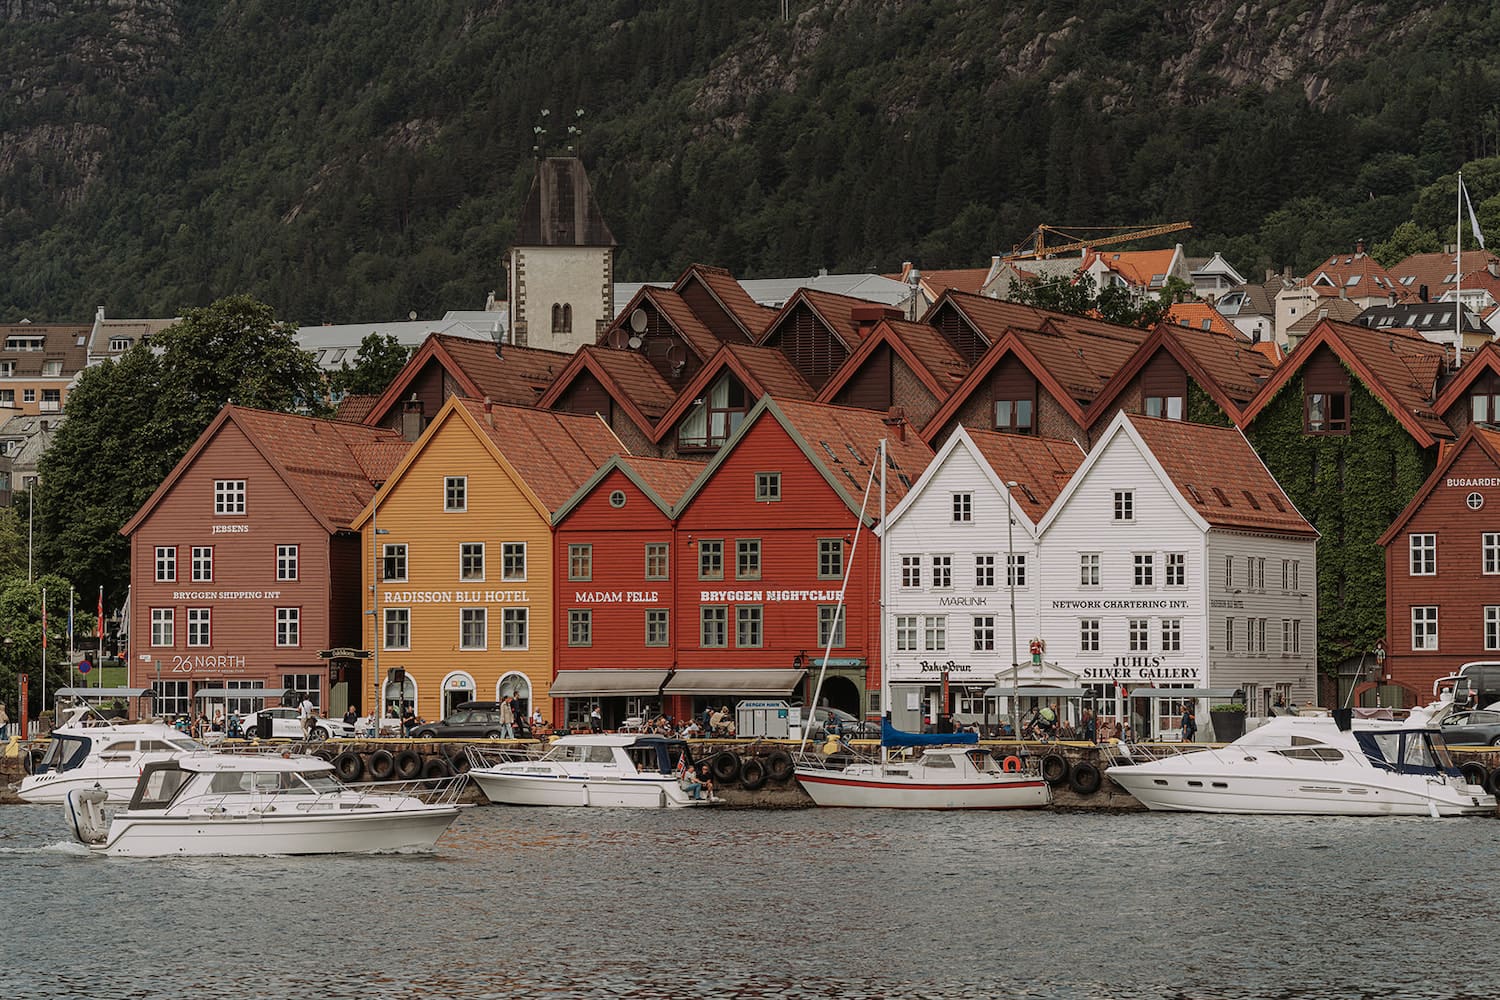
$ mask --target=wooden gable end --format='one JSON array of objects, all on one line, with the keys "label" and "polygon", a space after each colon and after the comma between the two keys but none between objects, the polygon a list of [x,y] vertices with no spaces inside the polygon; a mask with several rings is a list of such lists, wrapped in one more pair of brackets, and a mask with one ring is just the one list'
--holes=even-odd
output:
[{"label": "wooden gable end", "polygon": [[583,371],[558,398],[552,408],[561,411],[586,415],[597,414],[603,415],[608,421],[613,422],[613,400],[607,389],[592,372]]},{"label": "wooden gable end", "polygon": [[741,329],[704,284],[695,277],[691,277],[677,292],[698,318],[721,343],[751,344],[752,340]]},{"label": "wooden gable end", "polygon": [[1186,371],[1178,361],[1165,349],[1158,349],[1154,355],[1142,368],[1138,378],[1140,391],[1143,396],[1186,396],[1188,377]]},{"label": "wooden gable end", "polygon": [[[638,334],[642,342],[640,350],[652,365],[674,390],[680,390],[704,364],[685,339],[676,330],[661,311],[648,300],[641,300],[639,307],[646,316],[645,331]],[[634,333],[633,329],[627,325],[626,329]]]},{"label": "wooden gable end", "polygon": [[449,396],[463,394],[456,381],[436,357],[429,359],[412,379],[404,392],[383,413],[369,415],[364,423],[400,431],[403,427],[403,414],[414,409],[412,402],[416,400],[415,410],[422,415],[421,427],[425,427],[428,420],[435,416]]},{"label": "wooden gable end", "polygon": [[895,364],[894,352],[887,344],[881,344],[846,382],[833,401],[839,405],[882,411],[887,411],[895,402],[894,370]]},{"label": "wooden gable end", "polygon": [[976,365],[989,348],[988,344],[953,305],[945,305],[936,315],[927,320],[935,325],[939,332],[960,354],[971,366]]},{"label": "wooden gable end", "polygon": [[1303,366],[1302,373],[1305,391],[1311,393],[1333,393],[1348,392],[1350,387],[1350,375],[1337,356],[1326,345],[1319,347]]},{"label": "wooden gable end", "polygon": [[766,345],[780,350],[814,390],[820,389],[849,356],[849,351],[805,302],[800,302],[778,325]]},{"label": "wooden gable end", "polygon": [[[567,515],[557,527],[557,538],[573,533],[624,532],[670,529],[672,522],[647,494],[617,468],[607,473],[583,499]],[[638,579],[645,560],[635,558],[644,554],[632,552],[628,561]],[[612,495],[618,492],[624,498],[618,507]],[[596,546],[595,560],[597,565],[603,556]],[[611,563],[617,560],[611,555]]]}]

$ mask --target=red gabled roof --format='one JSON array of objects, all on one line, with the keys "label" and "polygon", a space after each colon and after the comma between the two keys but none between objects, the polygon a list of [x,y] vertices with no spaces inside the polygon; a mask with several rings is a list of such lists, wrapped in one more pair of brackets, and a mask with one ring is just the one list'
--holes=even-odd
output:
[{"label": "red gabled roof", "polygon": [[1003,482],[1014,481],[1018,485],[1010,491],[1017,505],[1034,524],[1038,523],[1056,501],[1086,457],[1084,452],[1075,442],[1031,436],[965,428],[966,432],[980,453]]},{"label": "red gabled roof", "polygon": [[715,353],[683,388],[674,402],[656,424],[653,434],[653,441],[662,441],[694,402],[702,397],[726,370],[732,371],[753,397],[772,395],[782,398],[811,399],[814,393],[783,353],[771,348],[726,343]]},{"label": "red gabled roof", "polygon": [[[705,362],[721,347],[721,342],[693,311],[690,305],[677,292],[648,285],[641,288],[636,299],[644,298],[650,301],[687,343],[690,348]],[[628,315],[634,309],[628,306],[624,315]]]},{"label": "red gabled roof", "polygon": [[541,503],[551,512],[558,510],[611,456],[629,452],[603,421],[597,417],[523,407],[496,405],[488,409],[481,401],[465,398],[459,401]]},{"label": "red gabled roof", "polygon": [[1208,302],[1175,302],[1169,308],[1166,321],[1176,326],[1201,330],[1233,338],[1238,338],[1244,335]]},{"label": "red gabled roof", "polygon": [[1449,470],[1470,445],[1482,448],[1493,464],[1500,470],[1500,431],[1486,425],[1470,424],[1454,444],[1444,446],[1434,470],[1419,489],[1413,498],[1377,541],[1381,547],[1386,547],[1402,532],[1409,521],[1424,504],[1437,487],[1446,481]]},{"label": "red gabled roof", "polygon": [[1322,320],[1298,343],[1244,411],[1243,422],[1247,427],[1320,346],[1328,346],[1422,447],[1431,447],[1439,440],[1451,440],[1454,434],[1434,409],[1435,379],[1446,357],[1447,347],[1397,330],[1378,330],[1354,324]]},{"label": "red gabled roof", "polygon": [[1091,248],[1086,251],[1078,269],[1083,272],[1097,259],[1108,269],[1118,274],[1133,287],[1144,289],[1151,288],[1153,279],[1160,274],[1163,278],[1168,274],[1176,252],[1175,248],[1162,250],[1126,251],[1100,250]]},{"label": "red gabled roof", "polygon": [[609,348],[597,345],[585,345],[576,352],[537,403],[538,408],[552,409],[570,386],[585,373],[589,373],[601,383],[614,401],[622,407],[644,434],[650,435],[656,423],[669,407],[676,394],[642,352]]},{"label": "red gabled roof", "polygon": [[1105,418],[1120,394],[1160,350],[1166,350],[1214,401],[1231,421],[1239,423],[1244,408],[1276,368],[1262,353],[1252,350],[1250,341],[1235,329],[1232,336],[1162,322],[1157,327],[1095,399],[1088,413],[1089,427]]},{"label": "red gabled roof", "polygon": [[1385,267],[1366,253],[1359,251],[1346,254],[1335,254],[1309,271],[1303,283],[1323,294],[1343,295],[1350,298],[1364,298],[1395,295],[1398,302],[1414,295],[1415,291],[1400,284]]},{"label": "red gabled roof", "polygon": [[840,367],[818,393],[818,402],[830,402],[846,386],[880,345],[887,345],[900,357],[939,402],[944,400],[970,370],[964,358],[938,330],[926,324],[888,318],[880,321],[864,339],[860,346]]},{"label": "red gabled roof", "polygon": [[[1434,301],[1455,287],[1455,253],[1433,252],[1412,255],[1387,270],[1397,283],[1414,297],[1419,295],[1421,285],[1427,285],[1428,301]],[[1485,249],[1469,249],[1462,252],[1461,263],[1464,288],[1480,287],[1479,282],[1494,278],[1487,269],[1493,264],[1500,265],[1500,257]]]},{"label": "red gabled roof", "polygon": [[777,309],[757,304],[727,269],[696,263],[689,266],[673,285],[673,292],[680,292],[686,283],[695,277],[705,286],[738,324],[752,343],[757,342],[777,315]]},{"label": "red gabled roof", "polygon": [[[885,415],[875,411],[810,402],[778,399],[774,401],[788,426],[803,440],[814,459],[851,499],[851,507],[857,510],[881,439],[887,440],[886,499],[888,512],[906,494],[932,459],[934,452],[916,434],[898,435],[885,422]],[[877,469],[869,514],[878,517],[878,495],[879,473]]]},{"label": "red gabled roof", "polygon": [[1485,343],[1472,354],[1466,357],[1458,371],[1452,375],[1436,400],[1434,408],[1438,414],[1445,414],[1467,392],[1478,377],[1487,373],[1500,374],[1500,343],[1492,340]]},{"label": "red gabled roof", "polygon": [[[931,300],[936,300],[949,290],[954,290],[977,295],[981,291],[990,271],[989,267],[980,268],[925,270],[919,269],[919,280],[925,294]],[[912,267],[908,261],[903,267],[900,273],[885,276],[893,280],[908,284]]]},{"label": "red gabled roof", "polygon": [[134,516],[121,528],[121,534],[130,535],[182,476],[227,423],[234,423],[308,510],[330,533],[349,526],[375,493],[374,481],[383,480],[409,447],[394,430],[276,412],[252,409],[229,404],[225,406]]},{"label": "red gabled roof", "polygon": [[488,397],[498,404],[534,406],[571,359],[571,354],[434,333],[429,335],[366,415],[364,422],[372,425],[380,422],[406,394],[412,381],[419,376],[430,361],[440,364],[467,397],[478,399]]},{"label": "red gabled roof", "polygon": [[705,463],[679,459],[670,459],[639,456],[629,456],[621,459],[634,469],[642,481],[669,507],[674,506],[703,471]]},{"label": "red gabled roof", "polygon": [[1302,516],[1238,429],[1130,414],[1126,416],[1190,508],[1206,520],[1210,527],[1316,537],[1314,527]]},{"label": "red gabled roof", "polygon": [[778,333],[783,320],[792,314],[799,304],[805,304],[851,353],[857,349],[868,331],[856,317],[857,313],[868,313],[875,306],[868,300],[799,286],[786,301],[757,343],[763,345]]},{"label": "red gabled roof", "polygon": [[380,396],[372,394],[348,394],[339,403],[333,419],[340,421],[352,423],[362,423]]}]

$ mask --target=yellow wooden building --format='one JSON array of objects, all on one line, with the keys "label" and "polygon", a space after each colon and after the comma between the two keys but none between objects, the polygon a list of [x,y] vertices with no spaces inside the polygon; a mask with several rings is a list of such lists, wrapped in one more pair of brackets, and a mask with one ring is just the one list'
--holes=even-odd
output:
[{"label": "yellow wooden building", "polygon": [[554,667],[552,516],[600,466],[625,448],[599,417],[492,404],[454,396],[446,402],[354,524],[363,541],[365,637],[374,655],[372,678],[382,686],[381,704],[388,711],[410,704],[423,720],[441,719],[459,702],[515,696],[527,710],[537,705],[550,717],[548,693]]}]

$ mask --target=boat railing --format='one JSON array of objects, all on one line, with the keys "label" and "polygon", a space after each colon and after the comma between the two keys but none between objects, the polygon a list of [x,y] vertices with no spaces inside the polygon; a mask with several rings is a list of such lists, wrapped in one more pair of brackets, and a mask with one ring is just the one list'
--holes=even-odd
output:
[{"label": "boat railing", "polygon": [[539,760],[546,749],[531,749],[508,747],[469,745],[465,752],[471,768],[486,768],[508,763]]},{"label": "boat railing", "polygon": [[425,805],[446,805],[457,804],[468,782],[467,773],[447,777],[352,783],[343,786],[339,794],[356,793],[358,802],[366,797],[378,797],[383,800],[391,798],[400,799],[396,811],[407,806],[407,802],[415,801]]}]

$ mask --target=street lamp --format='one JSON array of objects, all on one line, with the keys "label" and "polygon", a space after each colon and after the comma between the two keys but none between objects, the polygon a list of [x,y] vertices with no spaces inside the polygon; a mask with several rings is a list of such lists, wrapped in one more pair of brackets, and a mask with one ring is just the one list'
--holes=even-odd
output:
[{"label": "street lamp", "polygon": [[1008,530],[1007,564],[1006,569],[1009,595],[1010,626],[1012,654],[1012,688],[1010,700],[1010,711],[1012,726],[1012,739],[1019,739],[1020,735],[1018,702],[1019,674],[1015,600],[1016,567],[1014,557],[1014,547],[1013,532],[1015,521],[1012,490],[1019,486],[1016,481],[1005,481]]}]

